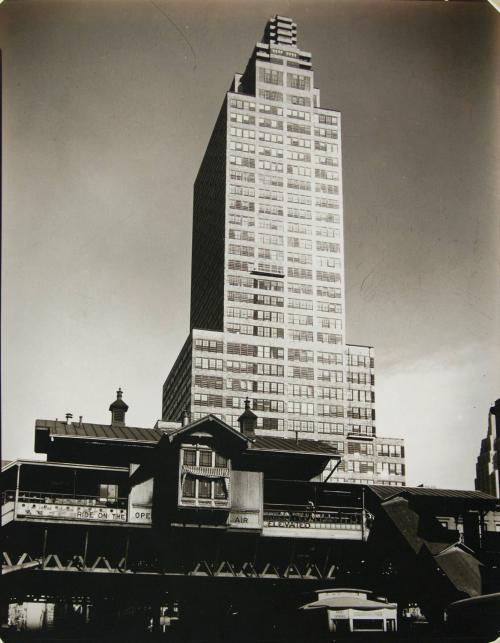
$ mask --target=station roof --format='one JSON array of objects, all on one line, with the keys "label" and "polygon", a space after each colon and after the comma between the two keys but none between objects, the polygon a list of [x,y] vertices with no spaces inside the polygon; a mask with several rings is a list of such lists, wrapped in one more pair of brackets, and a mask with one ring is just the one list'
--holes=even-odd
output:
[{"label": "station roof", "polygon": [[54,437],[87,438],[99,440],[105,440],[148,443],[153,444],[157,443],[163,434],[161,430],[155,429],[117,425],[86,423],[67,423],[62,421],[37,419],[35,425],[35,430],[37,433],[44,432],[48,432],[48,435]]},{"label": "station roof", "polygon": [[[35,425],[35,430],[38,435],[44,433],[49,437],[53,437],[102,441],[137,443],[147,444],[153,446],[158,443],[163,435],[173,436],[191,427],[195,424],[200,424],[208,418],[202,419],[174,431],[118,425],[87,423],[67,423],[63,421],[37,419]],[[308,439],[294,439],[279,437],[258,435],[250,444],[248,452],[256,452],[283,453],[334,457],[339,455],[337,449],[331,444],[325,441],[319,441]],[[210,419],[214,420],[239,436],[243,437],[240,433],[214,416],[209,415]]]},{"label": "station roof", "polygon": [[481,491],[464,490],[442,489],[423,487],[399,487],[380,485],[370,485],[369,489],[375,493],[381,500],[387,500],[397,496],[403,495],[411,497],[423,497],[441,499],[474,500],[485,500],[490,501],[495,499],[494,497]]},{"label": "station roof", "polygon": [[498,504],[498,499],[481,491],[431,488],[425,487],[400,487],[377,485],[370,485],[366,487],[368,492],[367,501],[370,505],[370,491],[372,500],[385,506],[390,501],[398,499],[404,499],[408,501],[432,507],[437,514],[441,511],[462,510],[468,507],[487,510],[494,509]]},{"label": "station roof", "polygon": [[338,450],[331,444],[325,441],[302,439],[297,440],[286,438],[262,436],[257,436],[251,445],[251,450],[266,451],[276,453],[284,452],[289,453],[329,456],[333,457],[338,456]]}]

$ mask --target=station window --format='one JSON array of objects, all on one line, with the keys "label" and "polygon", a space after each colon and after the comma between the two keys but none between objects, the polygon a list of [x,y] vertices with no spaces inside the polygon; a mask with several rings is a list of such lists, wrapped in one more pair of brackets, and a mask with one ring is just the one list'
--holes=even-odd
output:
[{"label": "station window", "polygon": [[188,449],[190,450],[184,450],[183,455],[183,463],[187,465],[196,465],[196,450],[192,449]]},{"label": "station window", "polygon": [[99,484],[99,501],[103,503],[115,503],[118,499],[118,485],[114,484]]},{"label": "station window", "polygon": [[187,475],[183,482],[182,490],[182,494],[184,498],[195,498],[196,494],[196,480],[193,476]]},{"label": "station window", "polygon": [[212,465],[212,451],[204,450],[199,452],[199,464],[200,466],[204,466],[211,467]]},{"label": "station window", "polygon": [[179,505],[184,506],[196,506],[227,507],[229,498],[229,461],[225,456],[216,452],[211,448],[203,446],[183,446],[181,453],[180,484]]}]

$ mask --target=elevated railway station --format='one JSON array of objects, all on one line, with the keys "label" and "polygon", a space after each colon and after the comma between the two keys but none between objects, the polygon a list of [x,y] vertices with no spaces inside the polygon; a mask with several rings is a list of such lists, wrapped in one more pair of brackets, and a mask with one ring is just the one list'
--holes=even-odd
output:
[{"label": "elevated railway station", "polygon": [[194,422],[158,423],[154,429],[127,427],[119,405],[111,407],[112,417],[110,425],[36,420],[35,451],[46,454],[46,461],[15,460],[2,468],[3,594],[4,622],[16,605],[35,602],[54,606],[55,624],[77,620],[85,628],[128,627],[139,631],[160,630],[166,622],[182,629],[199,622],[205,632],[219,632],[231,613],[239,613],[258,597],[261,607],[277,604],[295,613],[305,604],[304,593],[338,587],[365,588],[401,607],[416,602],[431,621],[442,624],[446,607],[453,602],[498,590],[494,571],[499,562],[497,500],[484,493],[432,489],[332,483],[321,480],[326,465],[342,461],[331,442],[261,436],[255,432],[257,418],[247,405],[236,430],[211,414]]}]

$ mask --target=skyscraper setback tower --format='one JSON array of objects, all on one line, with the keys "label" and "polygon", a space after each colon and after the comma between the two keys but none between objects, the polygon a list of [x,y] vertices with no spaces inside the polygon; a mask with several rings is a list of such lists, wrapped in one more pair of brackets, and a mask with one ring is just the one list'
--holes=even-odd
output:
[{"label": "skyscraper setback tower", "polygon": [[190,334],[164,385],[162,415],[164,420],[179,420],[186,409],[194,420],[211,412],[236,428],[247,395],[258,418],[258,430],[267,435],[316,438],[334,442],[345,459],[332,475],[333,479],[404,484],[404,448],[401,439],[376,438],[374,400],[374,365],[373,348],[346,344],[341,142],[341,113],[320,106],[320,91],[315,87],[310,54],[297,48],[297,28],[291,19],[278,16],[270,20],[243,74],[236,74],[224,101],[209,142],[194,187]]}]

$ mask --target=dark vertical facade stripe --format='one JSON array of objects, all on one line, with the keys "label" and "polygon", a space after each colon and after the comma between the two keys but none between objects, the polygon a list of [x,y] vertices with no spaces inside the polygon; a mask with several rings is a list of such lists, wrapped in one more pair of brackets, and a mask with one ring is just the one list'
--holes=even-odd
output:
[{"label": "dark vertical facade stripe", "polygon": [[226,148],[227,130],[227,100],[224,100],[194,185],[191,296],[190,329],[194,328],[219,331],[223,331],[224,287],[225,235]]}]

